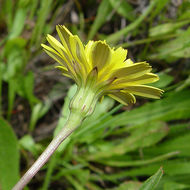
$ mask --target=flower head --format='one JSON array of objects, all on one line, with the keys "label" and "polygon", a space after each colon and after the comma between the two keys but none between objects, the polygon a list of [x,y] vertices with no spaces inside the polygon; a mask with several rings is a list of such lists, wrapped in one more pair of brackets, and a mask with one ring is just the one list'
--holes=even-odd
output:
[{"label": "flower head", "polygon": [[83,44],[77,35],[73,35],[65,26],[59,25],[56,28],[61,41],[61,43],[53,37],[51,35],[47,35],[47,39],[51,47],[43,44],[42,45],[44,49],[47,53],[49,55],[60,64],[57,68],[61,70],[64,75],[74,80],[79,88],[88,88],[96,94],[98,98],[105,95],[108,95],[123,104],[134,103],[136,102],[135,95],[151,98],[159,99],[163,91],[157,88],[151,86],[147,86],[146,84],[155,82],[160,78],[155,74],[151,73],[152,68],[148,63],[144,62],[133,63],[130,59],[126,59],[127,54],[127,50],[120,48],[115,49],[109,47],[105,41],[89,41],[87,45],[83,45]]}]

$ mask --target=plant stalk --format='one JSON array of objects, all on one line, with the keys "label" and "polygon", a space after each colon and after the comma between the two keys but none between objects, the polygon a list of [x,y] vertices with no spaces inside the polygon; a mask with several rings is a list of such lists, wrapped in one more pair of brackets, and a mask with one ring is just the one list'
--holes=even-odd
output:
[{"label": "plant stalk", "polygon": [[82,117],[80,113],[77,113],[71,112],[69,118],[67,122],[63,128],[60,132],[51,142],[45,150],[36,161],[24,175],[13,188],[12,190],[22,190],[29,182],[33,177],[40,169],[49,159],[56,150],[61,143],[79,126],[84,118]]}]

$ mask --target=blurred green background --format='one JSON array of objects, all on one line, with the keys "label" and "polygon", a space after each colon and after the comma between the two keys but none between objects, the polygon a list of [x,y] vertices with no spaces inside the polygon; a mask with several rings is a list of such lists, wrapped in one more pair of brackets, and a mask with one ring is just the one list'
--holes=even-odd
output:
[{"label": "blurred green background", "polygon": [[162,98],[156,101],[138,98],[136,104],[127,107],[119,105],[109,98],[105,98],[103,102],[98,104],[95,112],[90,118],[86,119],[82,126],[64,142],[48,163],[40,171],[28,186],[28,189],[81,190],[137,190],[145,180],[163,166],[164,174],[157,188],[159,190],[190,190],[190,87],[190,0],[72,0],[0,0],[0,190],[10,190],[19,178],[42,152],[66,121],[69,112],[68,105],[76,89],[72,82],[53,67],[57,64],[42,51],[40,43],[46,43],[45,37],[48,33],[58,38],[55,29],[56,24],[63,24],[80,37],[85,43],[89,40],[105,40],[112,46],[121,46],[128,49],[128,57],[136,62],[145,60],[153,66],[153,71],[160,76],[160,81],[152,85],[166,90]]}]

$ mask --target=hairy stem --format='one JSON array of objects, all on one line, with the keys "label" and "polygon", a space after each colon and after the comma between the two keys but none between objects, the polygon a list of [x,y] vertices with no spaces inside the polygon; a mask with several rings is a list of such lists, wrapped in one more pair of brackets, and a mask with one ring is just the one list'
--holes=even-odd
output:
[{"label": "hairy stem", "polygon": [[48,160],[62,142],[80,125],[83,119],[79,113],[76,114],[76,113],[71,112],[71,113],[67,122],[63,128],[60,132],[51,142],[45,150],[31,167],[24,175],[19,181],[13,188],[12,190],[22,190],[28,183],[33,177]]}]

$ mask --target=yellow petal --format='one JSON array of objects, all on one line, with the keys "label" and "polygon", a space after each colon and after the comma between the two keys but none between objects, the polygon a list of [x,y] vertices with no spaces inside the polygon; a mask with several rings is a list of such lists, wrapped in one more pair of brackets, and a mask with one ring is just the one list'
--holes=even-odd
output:
[{"label": "yellow petal", "polygon": [[70,44],[69,39],[70,36],[74,36],[72,34],[65,26],[61,25],[57,25],[56,28],[57,31],[61,41],[65,49],[69,52],[71,48]]},{"label": "yellow petal", "polygon": [[63,75],[72,79],[78,84],[76,85],[81,85],[81,77],[82,76],[78,75],[78,73],[74,72],[73,73],[68,71],[68,69],[67,69],[62,66],[57,66],[55,67],[62,71],[62,73]]},{"label": "yellow petal", "polygon": [[118,79],[120,80],[115,80],[112,85],[112,88],[115,89],[119,89],[124,88],[128,86],[130,86],[142,84],[146,84],[155,82],[159,80],[159,78],[156,74],[150,73],[146,73],[148,74],[145,74],[142,76],[135,78],[131,78],[133,79],[126,77],[127,78]]},{"label": "yellow petal", "polygon": [[41,44],[41,45],[44,49],[46,53],[56,61],[62,65],[65,65],[63,66],[67,67],[67,64],[61,55],[52,48],[44,44]]},{"label": "yellow petal", "polygon": [[142,76],[132,79],[126,79],[125,82],[132,84],[146,84],[155,82],[159,80],[159,79],[158,75],[152,73],[148,73],[146,74],[145,74]]},{"label": "yellow petal", "polygon": [[56,39],[52,36],[51,35],[47,35],[47,40],[52,47],[61,54],[62,54],[62,51],[66,51],[62,44]]},{"label": "yellow petal", "polygon": [[66,68],[62,66],[56,66],[56,69],[57,67],[60,71],[61,69],[62,74],[65,76],[73,79],[73,78]]},{"label": "yellow petal", "polygon": [[[92,41],[89,41],[85,47],[85,52],[88,63],[89,61],[90,63],[91,48],[92,50],[93,44],[96,42]],[[90,71],[92,68],[91,66]]]},{"label": "yellow petal", "polygon": [[126,58],[127,54],[127,50],[124,49],[120,47],[121,48],[115,49],[117,50],[112,50],[112,57],[111,64],[109,64],[113,67],[111,68],[118,69],[125,66],[125,63],[124,62]]},{"label": "yellow petal", "polygon": [[70,59],[66,53],[66,52],[63,51],[64,56],[61,55],[52,48],[46,45],[42,44],[41,45],[44,49],[47,54],[55,60],[66,68],[71,72],[73,76],[76,76],[73,66],[73,65]]},{"label": "yellow petal", "polygon": [[99,68],[98,69],[98,71],[102,70],[106,65],[110,63],[111,57],[111,51],[109,47],[106,43],[101,41],[98,41],[94,43],[91,49],[90,58],[90,60],[92,64],[93,69],[95,67]]},{"label": "yellow petal", "polygon": [[136,101],[135,97],[132,95],[134,94],[121,92],[115,92],[117,93],[107,94],[114,99],[122,104],[127,105],[130,103],[135,103]]},{"label": "yellow petal", "polygon": [[117,69],[125,67],[125,63],[124,62],[126,58],[127,54],[127,50],[124,50],[124,49],[120,47],[121,48],[115,49],[117,50],[111,49],[111,55],[112,53],[110,64],[105,65],[105,66],[99,73],[99,77],[100,81],[102,81],[107,80],[114,69]]},{"label": "yellow petal", "polygon": [[70,40],[71,50],[73,57],[76,61],[77,62],[81,65],[81,67],[83,70],[83,75],[85,75],[84,77],[88,76],[87,75],[87,73],[90,69],[89,70],[89,66],[87,62],[84,50],[84,47],[82,43],[78,37],[79,36],[74,35],[76,36],[70,36]]},{"label": "yellow petal", "polygon": [[113,72],[112,77],[117,77],[118,79],[121,78],[136,78],[141,76],[151,71],[151,67],[148,63],[144,62],[140,63],[137,63],[130,66],[125,67],[118,69]]},{"label": "yellow petal", "polygon": [[130,66],[134,64],[132,60],[131,59],[127,59],[125,62],[126,66]]},{"label": "yellow petal", "polygon": [[130,93],[141,96],[149,98],[159,99],[161,95],[163,92],[163,90],[153,87],[144,85],[136,85],[134,86],[129,86],[124,89],[124,91]]},{"label": "yellow petal", "polygon": [[68,65],[72,71],[72,61],[73,59],[71,54],[66,51],[66,50],[60,42],[50,35],[47,35],[47,39],[50,44],[61,56],[68,64]]}]

